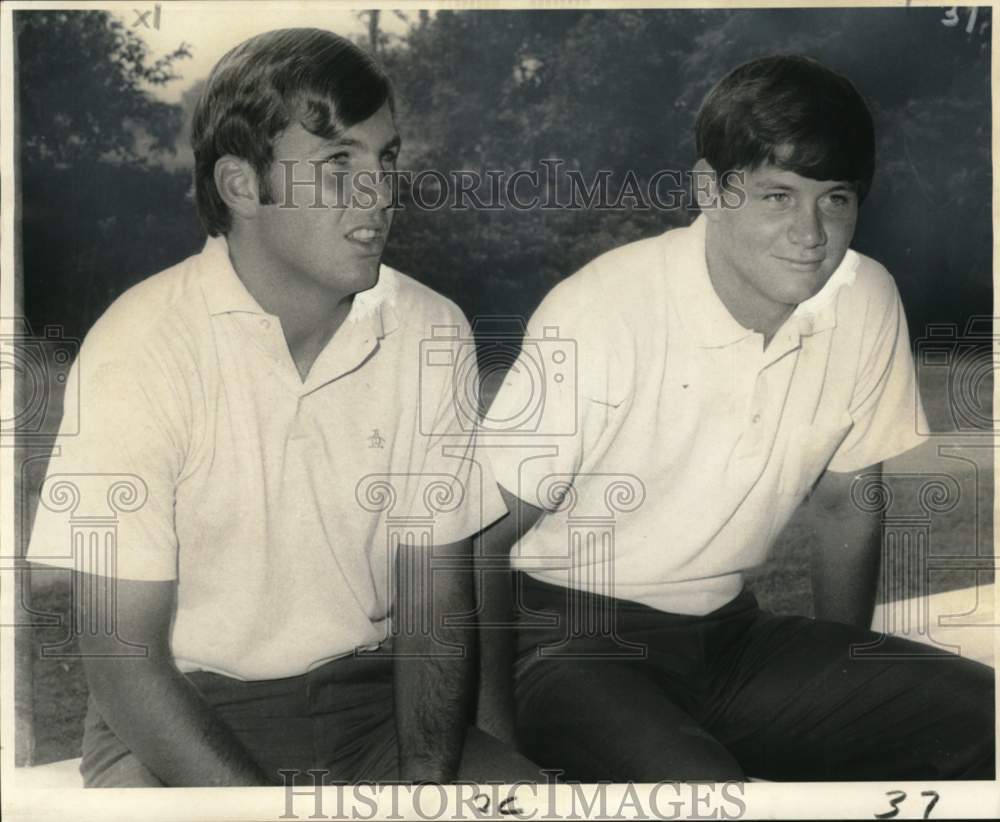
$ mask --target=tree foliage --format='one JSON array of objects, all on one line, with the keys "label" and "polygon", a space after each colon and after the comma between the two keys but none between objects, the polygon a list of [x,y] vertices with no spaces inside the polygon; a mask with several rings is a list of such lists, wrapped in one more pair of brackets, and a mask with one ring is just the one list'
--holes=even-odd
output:
[{"label": "tree foliage", "polygon": [[137,128],[151,136],[153,151],[171,151],[180,122],[178,108],[152,99],[142,88],[143,84],[162,85],[180,78],[174,71],[175,62],[190,55],[190,48],[183,43],[172,53],[152,61],[147,44],[120,21],[106,12],[21,12],[16,15],[19,60],[22,157],[25,164],[44,163],[57,168],[67,168],[76,163],[103,160],[144,164],[149,159],[135,152]]},{"label": "tree foliage", "polygon": [[[968,8],[951,24],[942,8],[812,9],[467,11],[412,14],[407,36],[386,35],[383,17],[366,14],[360,43],[374,44],[397,88],[397,114],[405,145],[401,165],[410,170],[502,172],[539,169],[543,160],[559,159],[562,191],[569,170],[590,181],[607,172],[612,197],[631,173],[641,188],[660,169],[688,170],[694,164],[693,125],[698,107],[711,85],[737,64],[764,54],[797,52],[812,56],[848,75],[873,106],[879,143],[875,185],[863,208],[855,246],[887,265],[901,287],[915,337],[929,321],[963,323],[966,315],[990,311],[992,254],[989,9],[980,8],[970,29]],[[188,48],[154,61],[142,42],[107,14],[91,12],[17,12],[28,308],[41,318],[62,319],[67,305],[78,311],[81,331],[123,287],[193,251],[202,239],[187,192],[190,150],[171,155],[197,90],[189,87],[180,107],[154,101],[143,88],[170,81]],[[455,299],[470,314],[529,314],[550,286],[605,250],[691,220],[690,210],[646,208],[626,198],[614,209],[421,210],[402,198],[386,260]]]},{"label": "tree foliage", "polygon": [[160,162],[172,153],[181,124],[181,107],[155,100],[145,88],[178,80],[174,66],[191,52],[184,43],[163,58],[152,60],[146,43],[107,12],[78,11],[54,12],[18,11],[14,15],[18,54],[19,125],[23,218],[22,223],[26,310],[34,326],[58,322],[69,335],[81,336],[110,302],[127,287],[193,249],[199,233],[186,193],[190,185],[189,170],[169,171]]},{"label": "tree foliage", "polygon": [[[896,277],[908,307],[914,337],[931,321],[963,321],[968,314],[989,312],[991,280],[989,10],[980,8],[973,29],[946,24],[944,8],[874,9],[669,10],[509,12],[440,12],[382,56],[398,86],[400,126],[407,144],[404,160],[410,169],[503,169],[507,174],[555,157],[590,180],[601,171],[611,172],[611,191],[631,172],[642,186],[660,169],[690,170],[695,161],[693,128],[696,112],[709,88],[735,65],[766,54],[802,52],[848,75],[873,107],[879,141],[875,186],[863,210],[855,246],[885,263]],[[550,286],[605,250],[689,221],[690,211],[645,209],[625,201],[620,209],[486,212],[408,209],[398,216],[389,252],[391,260],[459,301],[471,313],[529,313]]]}]

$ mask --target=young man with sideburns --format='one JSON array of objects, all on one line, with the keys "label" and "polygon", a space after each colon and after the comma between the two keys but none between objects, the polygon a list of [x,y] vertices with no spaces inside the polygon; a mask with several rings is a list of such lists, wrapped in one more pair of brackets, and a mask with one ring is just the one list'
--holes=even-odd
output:
[{"label": "young man with sideburns", "polygon": [[[211,72],[193,119],[197,206],[209,238],[202,252],[136,285],[117,300],[87,335],[69,384],[81,409],[80,434],[60,436],[34,527],[29,556],[35,562],[77,569],[80,591],[107,591],[115,598],[109,618],[99,597],[82,597],[83,620],[109,619],[115,631],[85,631],[79,639],[91,694],[81,769],[88,786],[281,785],[284,771],[309,786],[317,769],[323,781],[436,781],[538,778],[530,763],[471,725],[475,669],[471,537],[504,511],[493,480],[455,416],[449,369],[419,370],[418,348],[441,324],[469,330],[457,306],[380,261],[392,220],[388,182],[400,147],[390,82],[370,56],[342,37],[316,29],[288,29],[257,35],[226,54]],[[67,478],[82,488],[95,475],[131,484],[135,504],[117,509],[117,546],[113,556],[71,551],[66,511],[51,504],[53,485]],[[419,395],[438,399],[434,431],[421,430],[413,404]],[[390,522],[432,523],[390,536]]]}]

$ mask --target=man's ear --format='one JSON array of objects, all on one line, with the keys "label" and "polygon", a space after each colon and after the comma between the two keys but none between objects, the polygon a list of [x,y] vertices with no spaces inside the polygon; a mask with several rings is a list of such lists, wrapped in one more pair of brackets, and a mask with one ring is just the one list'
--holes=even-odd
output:
[{"label": "man's ear", "polygon": [[720,194],[718,176],[706,159],[700,158],[693,168],[692,181],[693,196],[698,207],[708,220],[715,220],[718,214],[720,199]]},{"label": "man's ear", "polygon": [[232,213],[246,219],[254,219],[260,206],[259,195],[259,183],[256,172],[248,162],[232,155],[224,155],[216,161],[214,169],[214,181],[219,195]]}]

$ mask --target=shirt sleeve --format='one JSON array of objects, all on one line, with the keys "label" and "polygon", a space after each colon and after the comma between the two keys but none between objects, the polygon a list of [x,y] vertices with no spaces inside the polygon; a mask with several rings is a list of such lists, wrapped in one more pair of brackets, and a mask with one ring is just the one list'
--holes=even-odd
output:
[{"label": "shirt sleeve", "polygon": [[[436,411],[420,433],[409,479],[407,516],[429,519],[433,525],[433,544],[442,545],[459,541],[475,535],[507,512],[489,461],[479,445],[477,430],[478,398],[478,370],[472,333],[466,318],[456,307],[448,322],[459,330],[450,342],[437,342],[435,356],[449,360],[453,368],[431,368],[422,370],[420,392],[428,394]],[[452,349],[446,352],[442,346],[448,346]]]},{"label": "shirt sleeve", "polygon": [[178,390],[163,362],[138,345],[128,345],[102,330],[90,334],[70,371],[64,396],[64,407],[79,415],[79,426],[69,425],[70,413],[65,411],[38,503],[27,556],[32,562],[124,579],[145,580],[169,580],[177,578],[177,540],[173,520],[175,484],[182,466],[184,430]]},{"label": "shirt sleeve", "polygon": [[871,315],[878,318],[872,325],[872,342],[864,346],[859,370],[849,410],[852,427],[830,462],[829,469],[838,472],[857,471],[908,451],[924,442],[927,425],[917,385],[905,314],[895,284],[886,274],[888,297],[880,303],[886,308]]},{"label": "shirt sleeve", "polygon": [[562,503],[561,491],[599,458],[601,440],[607,430],[610,419],[622,402],[622,392],[616,385],[615,373],[625,370],[608,351],[609,339],[627,340],[625,335],[613,335],[607,324],[609,319],[588,296],[590,283],[579,273],[558,285],[542,302],[528,323],[520,354],[506,375],[486,415],[483,428],[491,432],[489,454],[498,482],[509,492],[532,505],[553,512]]}]

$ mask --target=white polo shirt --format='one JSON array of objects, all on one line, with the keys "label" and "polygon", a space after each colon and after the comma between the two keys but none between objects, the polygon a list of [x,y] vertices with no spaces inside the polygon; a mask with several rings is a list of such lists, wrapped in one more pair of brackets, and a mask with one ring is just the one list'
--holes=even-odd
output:
[{"label": "white polo shirt", "polygon": [[[905,318],[893,279],[880,264],[851,250],[820,293],[798,306],[765,349],[762,336],[737,324],[714,291],[705,264],[704,217],[690,226],[610,251],[555,287],[532,316],[523,352],[492,404],[487,420],[530,419],[530,435],[490,437],[489,455],[500,484],[519,497],[549,511],[512,551],[512,565],[548,582],[640,602],[667,612],[705,614],[728,602],[741,591],[743,570],[764,562],[777,535],[823,471],[856,472],[919,445],[923,413],[916,388]],[[535,418],[526,413],[533,390],[543,402]],[[575,358],[575,370],[555,362],[557,349]]]},{"label": "white polo shirt", "polygon": [[[277,317],[266,313],[246,290],[230,263],[226,241],[210,238],[203,252],[142,282],[120,297],[89,332],[70,376],[65,403],[80,403],[79,435],[60,434],[38,508],[28,556],[32,561],[136,580],[179,580],[171,647],[181,670],[205,669],[248,680],[289,677],[386,639],[391,542],[445,544],[470,536],[506,512],[488,467],[481,467],[467,423],[454,412],[452,368],[426,366],[425,347],[454,347],[456,357],[472,351],[467,320],[454,304],[414,280],[383,266],[377,287],[356,296],[349,315],[302,381],[291,357]],[[116,533],[115,563],[78,541],[96,530]]]}]

